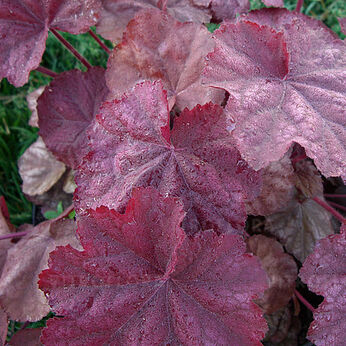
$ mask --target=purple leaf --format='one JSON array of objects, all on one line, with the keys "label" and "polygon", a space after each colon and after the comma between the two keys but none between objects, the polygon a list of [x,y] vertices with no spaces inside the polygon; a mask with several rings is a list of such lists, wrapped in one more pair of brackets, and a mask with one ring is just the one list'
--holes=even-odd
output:
[{"label": "purple leaf", "polygon": [[122,211],[128,201],[132,188],[142,186],[154,186],[164,195],[181,197],[187,214],[183,227],[194,232],[200,229],[212,229],[222,232],[230,231],[242,233],[246,217],[243,200],[253,198],[260,192],[260,175],[248,167],[233,144],[233,140],[226,130],[226,120],[221,106],[210,104],[195,107],[192,111],[185,109],[175,121],[172,132],[169,127],[169,116],[167,99],[161,83],[158,81],[153,83],[147,82],[137,85],[131,93],[124,95],[122,99],[104,103],[90,132],[90,146],[91,152],[85,159],[76,178],[78,188],[75,198],[80,211],[102,205]]},{"label": "purple leaf", "polygon": [[344,293],[346,288],[346,271],[345,267],[346,259],[345,253],[346,239],[345,229],[341,234],[331,235],[321,240],[317,245],[314,251],[305,261],[299,275],[304,282],[308,285],[309,289],[318,294],[324,296],[324,300],[314,312],[314,320],[310,326],[308,334],[308,339],[318,346],[327,345],[343,345],[346,338],[346,326],[344,317],[346,312],[346,302]]},{"label": "purple leaf", "polygon": [[345,44],[321,23],[308,17],[281,9],[268,9],[264,11],[257,11],[241,18],[237,24],[225,24],[215,34],[216,48],[209,56],[209,62],[205,72],[205,80],[208,85],[223,88],[231,94],[227,106],[227,113],[231,124],[236,120],[236,125],[233,133],[242,156],[253,168],[259,169],[282,157],[293,141],[302,145],[309,157],[313,158],[318,169],[326,176],[339,176],[344,172],[346,133],[345,69],[346,57]]},{"label": "purple leaf", "polygon": [[38,67],[45,49],[45,44],[48,34],[48,29],[55,29],[77,34],[87,31],[89,27],[95,24],[97,20],[97,14],[101,5],[100,0],[0,0],[0,36],[1,40],[0,61],[0,80],[6,76],[9,81],[17,87],[24,85],[27,82],[30,71]]},{"label": "purple leaf", "polygon": [[169,109],[175,105],[182,111],[185,107],[192,108],[198,104],[204,104],[211,101],[220,104],[224,99],[225,94],[222,90],[201,86],[201,74],[205,64],[205,57],[209,51],[213,49],[214,43],[206,27],[193,23],[180,23],[170,16],[161,11],[152,9],[141,12],[129,23],[122,42],[115,49],[109,59],[108,66],[105,76],[107,84],[114,98],[122,97],[123,93],[131,89],[136,84],[145,80],[156,80],[161,79],[168,94]]},{"label": "purple leaf", "polygon": [[85,72],[78,70],[74,70],[62,73],[51,82],[38,101],[38,110],[40,134],[48,148],[62,161],[69,166],[76,169],[84,156],[88,152],[86,130],[89,125],[92,121],[101,104],[104,100],[108,92],[104,78],[104,69],[98,67],[94,67]]},{"label": "purple leaf", "polygon": [[65,318],[50,320],[42,338],[45,344],[54,344],[54,340],[63,340],[70,345],[114,344],[118,345],[135,344],[151,345],[172,344],[190,344],[259,345],[266,329],[266,324],[258,307],[251,301],[266,289],[266,276],[257,258],[245,253],[245,244],[239,236],[230,234],[217,235],[211,230],[188,237],[179,225],[184,217],[183,204],[173,198],[162,198],[156,190],[151,188],[136,190],[123,215],[103,207],[88,212],[80,218],[78,230],[84,249],[82,253],[69,246],[59,248],[51,254],[49,268],[41,273],[39,285],[49,297],[53,311]]}]

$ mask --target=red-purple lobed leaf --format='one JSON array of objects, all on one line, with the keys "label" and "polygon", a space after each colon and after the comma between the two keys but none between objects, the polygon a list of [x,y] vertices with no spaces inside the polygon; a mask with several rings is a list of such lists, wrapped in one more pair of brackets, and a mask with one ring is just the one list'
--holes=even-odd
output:
[{"label": "red-purple lobed leaf", "polygon": [[209,62],[205,72],[205,80],[208,85],[223,88],[232,94],[226,107],[231,124],[236,120],[236,126],[233,133],[243,158],[257,170],[282,157],[293,141],[302,145],[306,150],[307,155],[314,159],[316,165],[325,176],[337,176],[342,174],[344,170],[346,137],[345,130],[345,99],[345,44],[333,33],[319,22],[300,14],[289,12],[283,9],[268,9],[257,11],[241,18],[237,24],[225,24],[215,34],[216,48],[209,56]]},{"label": "red-purple lobed leaf", "polygon": [[10,83],[18,87],[23,85],[27,82],[30,71],[38,67],[45,49],[45,42],[47,38],[49,29],[51,28],[77,34],[87,31],[89,27],[95,24],[97,19],[97,14],[101,4],[99,0],[0,0],[0,37],[1,41],[0,60],[0,79],[7,77]]},{"label": "red-purple lobed leaf", "polygon": [[242,200],[254,198],[260,191],[260,175],[248,167],[233,144],[233,140],[226,130],[226,120],[221,106],[210,104],[197,107],[190,111],[185,109],[176,120],[172,131],[170,131],[168,105],[166,95],[160,82],[146,82],[139,85],[130,93],[119,100],[104,103],[90,132],[90,143],[91,152],[85,159],[76,178],[78,188],[75,199],[80,210],[104,205],[121,211],[127,203],[133,187],[145,186],[153,186],[165,195],[181,197],[187,214],[184,223],[184,228],[194,231],[213,228],[220,232],[230,231],[242,234],[246,216]]},{"label": "red-purple lobed leaf", "polygon": [[165,9],[165,11],[177,20],[181,22],[193,22],[201,24],[210,21],[211,17],[211,13],[207,6],[201,5],[193,1],[183,0],[163,0],[159,1],[153,0],[102,0],[103,5],[103,9],[101,12],[99,21],[97,24],[97,32],[105,38],[114,42],[120,41],[123,33],[128,23],[140,10],[147,9]]},{"label": "red-purple lobed leaf", "polygon": [[98,110],[100,105],[104,100],[108,92],[105,82],[104,75],[104,69],[98,67],[94,67],[85,72],[78,70],[74,70],[62,73],[51,82],[38,101],[38,110],[40,134],[48,148],[62,161],[71,167],[76,169],[84,156],[88,152],[86,130],[93,119]]},{"label": "red-purple lobed leaf", "polygon": [[122,42],[115,49],[109,59],[106,74],[106,81],[113,97],[117,98],[130,89],[137,83],[146,80],[156,80],[161,79],[168,94],[169,106],[170,110],[175,104],[181,110],[186,107],[192,108],[198,104],[204,104],[210,101],[221,104],[224,98],[224,91],[202,86],[200,78],[205,64],[205,57],[209,51],[213,49],[214,43],[206,27],[193,23],[181,23],[162,11],[153,9],[140,12],[129,24]]},{"label": "red-purple lobed leaf", "polygon": [[321,345],[331,345],[340,346],[344,345],[346,337],[346,325],[345,321],[346,307],[345,291],[346,287],[346,269],[345,265],[346,261],[345,249],[346,243],[346,234],[344,230],[341,234],[331,235],[321,240],[317,245],[313,253],[305,261],[299,275],[304,282],[308,285],[309,289],[318,294],[324,296],[324,300],[314,312],[314,320],[309,328],[308,339],[318,346]]},{"label": "red-purple lobed leaf", "polygon": [[48,322],[48,328],[43,331],[42,342],[50,345],[62,339],[70,345],[115,344],[119,345],[132,344],[155,345],[164,344],[226,344],[259,345],[266,329],[266,325],[259,308],[251,301],[266,288],[266,276],[255,257],[245,253],[245,244],[239,236],[230,234],[217,235],[211,230],[188,237],[180,226],[184,215],[182,203],[173,198],[163,198],[152,188],[135,190],[124,215],[103,207],[90,211],[80,218],[78,231],[85,251],[80,252],[70,247],[61,247],[51,253],[49,268],[41,273],[39,284],[47,295],[54,312],[66,316],[62,319],[53,319]]},{"label": "red-purple lobed leaf", "polygon": [[262,0],[263,3],[267,6],[280,7],[284,7],[284,1],[282,0]]},{"label": "red-purple lobed leaf", "polygon": [[167,13],[176,20],[182,22],[193,22],[199,24],[208,23],[213,16],[216,20],[233,19],[238,14],[246,12],[250,9],[250,4],[248,0],[162,0],[158,1],[154,0],[102,0],[103,8],[100,14],[100,18],[97,24],[97,32],[105,38],[115,43],[121,41],[123,33],[129,21],[133,19],[138,12],[144,9],[160,9]]}]

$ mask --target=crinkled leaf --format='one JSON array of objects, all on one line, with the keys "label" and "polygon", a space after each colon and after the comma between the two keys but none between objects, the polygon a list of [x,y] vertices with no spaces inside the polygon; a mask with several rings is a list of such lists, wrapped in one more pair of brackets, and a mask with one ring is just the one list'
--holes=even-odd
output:
[{"label": "crinkled leaf", "polygon": [[122,43],[116,47],[109,59],[106,75],[106,82],[114,98],[120,97],[125,92],[129,90],[137,83],[147,79],[154,80],[161,79],[168,94],[169,105],[170,109],[176,104],[181,109],[187,107],[192,108],[198,104],[204,104],[210,101],[220,104],[224,98],[224,92],[213,88],[206,87],[201,85],[200,76],[205,64],[204,59],[208,52],[213,49],[214,43],[206,27],[193,23],[180,23],[170,16],[161,11],[152,9],[141,12],[130,22],[124,35]]},{"label": "crinkled leaf", "polygon": [[331,345],[340,346],[344,345],[346,338],[346,325],[345,321],[346,307],[345,293],[346,287],[346,254],[345,250],[346,242],[346,233],[342,232],[341,234],[331,235],[326,238],[321,240],[317,245],[313,253],[307,258],[302,267],[299,274],[302,280],[308,285],[309,289],[318,294],[324,296],[324,300],[314,312],[314,320],[310,326],[308,334],[308,339],[318,346],[321,345]]},{"label": "crinkled leaf", "polygon": [[165,1],[145,0],[103,0],[103,9],[100,14],[100,18],[97,24],[97,32],[105,38],[117,43],[121,41],[123,33],[128,23],[136,14],[138,12],[143,9],[165,8],[168,14],[169,14],[177,20],[181,22],[193,22],[201,24],[202,23],[209,22],[211,18],[210,10],[205,6],[200,6],[192,1],[184,0],[169,0]]},{"label": "crinkled leaf", "polygon": [[270,314],[287,305],[294,292],[297,275],[297,267],[295,262],[292,257],[284,252],[281,244],[274,239],[266,237],[262,235],[254,235],[247,240],[247,245],[250,252],[257,256],[260,260],[262,267],[266,272],[269,279],[269,288],[264,292],[264,296],[255,302],[263,309],[265,313]]},{"label": "crinkled leaf", "polygon": [[284,7],[284,1],[282,0],[262,0],[263,3],[267,6],[280,7]]},{"label": "crinkled leaf", "polygon": [[252,300],[266,288],[266,277],[256,258],[245,253],[245,244],[239,236],[228,233],[218,236],[210,230],[188,237],[180,226],[184,215],[182,203],[172,198],[162,198],[156,190],[150,188],[135,191],[124,215],[103,207],[93,210],[79,220],[78,231],[85,251],[80,252],[69,246],[59,248],[50,255],[49,268],[40,274],[40,286],[49,297],[49,301],[54,311],[65,318],[48,320],[48,328],[43,331],[43,342],[49,345],[62,338],[70,345],[114,344],[118,345],[135,344],[151,345],[172,344],[198,344],[259,345],[267,325]]},{"label": "crinkled leaf", "polygon": [[20,158],[18,162],[19,173],[23,181],[22,187],[23,193],[33,196],[42,194],[46,192],[58,181],[65,171],[66,168],[64,164],[56,159],[47,148],[41,137],[39,137],[24,153]]},{"label": "crinkled leaf", "polygon": [[[226,89],[231,94],[227,106],[227,111],[231,126],[236,120],[236,125],[233,133],[243,158],[257,170],[282,157],[293,141],[302,145],[306,150],[308,156],[313,158],[318,169],[326,176],[339,176],[344,171],[346,134],[346,120],[345,73],[346,54],[345,43],[339,39],[326,27],[312,18],[282,9],[265,9],[240,19],[237,24],[224,24],[215,34],[216,48],[208,57],[209,61],[205,73],[205,81],[209,85]],[[262,24],[272,25],[277,31]],[[258,21],[261,25],[249,21]]]},{"label": "crinkled leaf", "polygon": [[42,344],[40,341],[40,336],[43,328],[25,328],[27,329],[22,329],[16,332],[12,338],[11,339],[9,343],[10,346],[41,346]]},{"label": "crinkled leaf", "polygon": [[72,168],[77,168],[82,158],[87,152],[87,138],[85,132],[95,115],[108,92],[104,78],[104,69],[98,67],[94,67],[85,72],[78,70],[69,71],[60,74],[52,81],[38,101],[38,109],[40,133],[48,148],[62,161]]},{"label": "crinkled leaf", "polygon": [[90,134],[90,147],[92,151],[86,158],[76,177],[77,187],[75,199],[80,210],[104,205],[121,211],[125,207],[133,187],[150,186],[157,188],[163,194],[182,198],[187,215],[184,221],[184,228],[194,231],[212,228],[220,232],[229,231],[242,233],[246,216],[243,202],[244,198],[252,199],[260,192],[260,175],[248,167],[233,144],[233,140],[225,128],[225,117],[221,106],[210,104],[195,107],[192,111],[185,109],[175,121],[172,132],[169,126],[169,116],[167,99],[161,83],[162,82],[147,82],[140,84],[130,93],[119,100],[104,103]]},{"label": "crinkled leaf", "polygon": [[45,49],[45,44],[48,34],[49,29],[55,29],[77,34],[87,31],[89,27],[95,24],[97,20],[97,13],[101,5],[100,0],[0,0],[0,36],[1,40],[0,61],[0,80],[6,76],[9,81],[17,87],[24,85],[27,82],[30,71],[38,67]]},{"label": "crinkled leaf", "polygon": [[31,114],[29,121],[29,125],[33,127],[39,127],[38,124],[37,102],[38,99],[42,94],[45,89],[46,86],[42,86],[27,95],[26,99],[28,103],[28,107],[32,113]]},{"label": "crinkled leaf", "polygon": [[48,254],[58,245],[72,244],[76,248],[79,244],[75,234],[76,226],[74,221],[69,219],[63,220],[51,220],[41,223],[33,229],[23,238],[9,249],[7,257],[0,280],[0,303],[11,319],[19,321],[34,321],[39,320],[45,316],[50,310],[45,296],[43,292],[39,290],[37,282],[39,273],[48,266]]},{"label": "crinkled leaf", "polygon": [[252,201],[246,203],[246,209],[248,214],[257,215],[268,215],[279,211],[287,207],[287,204],[291,201],[294,196],[295,192],[294,184],[295,180],[295,173],[289,156],[290,152],[288,152],[283,158],[276,162],[272,162],[265,168],[261,170],[262,178],[262,189],[260,195]]},{"label": "crinkled leaf", "polygon": [[280,241],[289,253],[294,255],[299,261],[304,262],[305,259],[313,250],[317,241],[334,232],[331,221],[331,214],[314,201],[310,199],[300,202],[296,199],[293,199],[286,210],[270,215],[266,217],[266,230]]}]

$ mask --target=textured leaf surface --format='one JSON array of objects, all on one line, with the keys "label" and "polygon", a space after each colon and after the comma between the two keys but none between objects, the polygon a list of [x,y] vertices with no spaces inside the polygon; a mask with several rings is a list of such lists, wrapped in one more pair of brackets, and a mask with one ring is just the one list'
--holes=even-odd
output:
[{"label": "textured leaf surface", "polygon": [[289,253],[294,255],[299,261],[304,262],[305,259],[313,250],[317,241],[334,232],[331,222],[331,217],[329,212],[310,199],[300,202],[294,198],[286,210],[270,215],[266,217],[266,230],[280,241]]},{"label": "textured leaf surface", "polygon": [[46,192],[58,181],[65,171],[66,168],[63,162],[57,160],[51,152],[47,148],[41,137],[39,137],[24,153],[19,159],[18,164],[19,173],[23,181],[22,187],[23,193],[33,196],[42,194]]},{"label": "textured leaf surface", "polygon": [[290,152],[287,152],[283,158],[276,162],[272,162],[265,168],[261,170],[262,180],[262,189],[260,195],[252,201],[246,203],[246,209],[248,214],[257,215],[268,215],[279,211],[286,208],[288,203],[291,201],[295,193],[294,183],[296,178],[295,173],[290,158]]},{"label": "textured leaf surface", "polygon": [[198,104],[204,104],[210,101],[220,104],[224,98],[224,92],[213,88],[206,87],[201,85],[200,76],[205,64],[205,57],[209,51],[213,49],[214,43],[206,27],[193,23],[180,23],[170,16],[161,11],[152,9],[144,11],[137,15],[134,20],[129,23],[122,42],[113,52],[109,59],[106,75],[106,82],[114,98],[118,98],[125,92],[131,89],[137,83],[147,79],[154,80],[161,79],[168,94],[169,105],[170,109],[176,104],[179,109],[192,108]]},{"label": "textured leaf surface", "polygon": [[76,226],[73,220],[67,219],[65,220],[51,220],[41,223],[32,230],[23,238],[9,249],[7,257],[0,280],[0,303],[11,319],[19,321],[37,321],[47,315],[50,310],[44,294],[39,290],[37,282],[39,273],[48,266],[48,254],[58,245],[64,245],[71,244],[76,247],[79,245],[75,235]]},{"label": "textured leaf surface", "polygon": [[282,0],[262,0],[263,3],[267,6],[279,7],[283,7],[284,5],[284,1]]},{"label": "textured leaf surface", "polygon": [[297,198],[296,191],[298,190],[302,200],[323,195],[323,185],[321,175],[311,161],[307,159],[299,160],[298,162],[292,161],[292,150],[289,150],[280,161],[270,163],[268,166],[260,171],[262,176],[262,189],[260,195],[253,200],[246,203],[246,209],[248,214],[265,216],[285,210],[293,199]]},{"label": "textured leaf surface", "polygon": [[87,137],[85,132],[105,98],[108,90],[105,84],[104,73],[104,69],[98,67],[94,67],[85,72],[78,70],[74,70],[62,73],[52,81],[38,101],[38,110],[40,134],[48,147],[58,158],[69,166],[76,169],[84,156],[87,152]]},{"label": "textured leaf surface", "polygon": [[0,80],[6,76],[9,81],[17,87],[24,85],[27,82],[30,71],[38,67],[45,49],[45,42],[47,38],[49,28],[65,31],[75,34],[77,34],[87,31],[89,27],[95,24],[97,20],[96,14],[100,6],[100,0],[0,0],[0,36],[1,40],[0,61]]},{"label": "textured leaf surface", "polygon": [[103,9],[100,14],[100,18],[97,24],[97,32],[105,38],[117,43],[121,41],[123,33],[128,23],[140,10],[144,9],[165,8],[168,14],[169,14],[177,20],[181,22],[193,22],[201,24],[210,21],[211,17],[210,11],[207,6],[201,6],[193,1],[181,0],[163,0],[159,1],[151,0],[103,0]]},{"label": "textured leaf surface", "polygon": [[218,231],[236,231],[242,233],[246,216],[243,202],[244,198],[252,199],[260,192],[260,175],[248,167],[235,148],[231,137],[225,129],[225,117],[220,106],[209,104],[197,107],[190,111],[186,108],[176,120],[172,131],[170,131],[167,98],[160,82],[146,82],[139,85],[130,93],[118,101],[103,103],[90,136],[90,147],[92,151],[87,157],[76,177],[77,186],[76,201],[80,210],[104,205],[122,211],[129,198],[133,187],[150,186],[157,188],[164,195],[176,196],[182,198],[187,215],[183,226],[192,231],[213,228]]},{"label": "textured leaf surface", "polygon": [[41,346],[40,337],[42,329],[43,328],[26,328],[28,329],[24,329],[17,331],[11,339],[9,345],[12,346],[24,346],[22,345],[29,346]]},{"label": "textured leaf surface", "polygon": [[239,14],[247,12],[250,8],[250,4],[249,0],[211,0],[210,3],[211,10],[215,19],[219,21],[223,20],[228,19],[230,20],[235,18],[237,14]]},{"label": "textured leaf surface", "polygon": [[[216,47],[213,53],[209,54],[209,62],[205,72],[205,80],[208,85],[223,88],[231,94],[227,106],[230,125],[236,120],[236,126],[233,133],[243,158],[257,170],[282,157],[293,141],[303,145],[309,157],[313,158],[318,169],[326,176],[340,176],[343,172],[345,159],[346,127],[345,68],[346,58],[345,43],[336,37],[336,35],[319,22],[308,17],[281,9],[267,9],[241,18],[237,24],[224,24],[215,34]],[[270,27],[262,26],[263,24],[270,25],[280,32],[276,32]],[[256,21],[258,24],[247,21]]]},{"label": "textured leaf surface", "polygon": [[340,346],[344,345],[346,337],[346,325],[345,321],[346,307],[345,293],[346,287],[346,255],[345,251],[346,241],[346,233],[342,232],[341,234],[331,235],[326,238],[321,240],[317,245],[313,253],[307,258],[302,267],[299,274],[302,280],[308,285],[309,289],[318,294],[324,296],[324,300],[319,306],[314,313],[314,320],[310,326],[308,334],[308,338],[317,345],[333,345]]},{"label": "textured leaf surface", "polygon": [[274,239],[266,237],[262,235],[254,235],[247,240],[248,249],[259,258],[263,269],[265,270],[269,279],[269,287],[264,293],[263,298],[256,300],[256,303],[263,309],[265,313],[270,314],[287,305],[293,294],[298,273],[296,264],[293,258],[284,252],[282,245]]},{"label": "textured leaf surface", "polygon": [[134,344],[152,345],[171,344],[225,344],[260,345],[266,326],[259,310],[251,300],[266,288],[266,277],[256,258],[245,253],[245,245],[239,236],[230,234],[217,235],[210,230],[188,237],[180,226],[184,215],[182,203],[172,198],[163,199],[155,189],[135,190],[124,215],[102,206],[79,219],[78,232],[85,251],[80,252],[69,246],[59,248],[51,254],[49,268],[40,274],[40,286],[49,296],[50,304],[55,312],[66,317],[48,321],[48,328],[43,331],[43,343],[50,344],[63,337],[69,345],[115,344],[119,345]]}]

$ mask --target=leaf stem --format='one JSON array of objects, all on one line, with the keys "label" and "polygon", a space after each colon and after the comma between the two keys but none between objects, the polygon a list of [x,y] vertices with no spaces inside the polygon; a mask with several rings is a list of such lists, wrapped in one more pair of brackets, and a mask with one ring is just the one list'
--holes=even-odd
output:
[{"label": "leaf stem", "polygon": [[31,231],[24,231],[20,232],[16,232],[3,235],[0,236],[0,240],[9,239],[13,238],[22,237],[28,234]]},{"label": "leaf stem", "polygon": [[71,45],[67,40],[54,29],[50,29],[50,30],[59,41],[76,57],[82,64],[88,68],[88,69],[92,67],[90,63]]},{"label": "leaf stem", "polygon": [[105,50],[108,55],[109,53],[110,55],[111,51],[100,39],[92,30],[89,30],[88,32],[93,39],[99,44],[101,48]]},{"label": "leaf stem", "polygon": [[327,203],[319,198],[317,197],[313,197],[312,199],[321,206],[328,211],[342,223],[345,223],[346,221],[346,219],[337,211]]},{"label": "leaf stem", "polygon": [[346,207],[343,206],[338,204],[339,203],[335,203],[331,201],[328,201],[328,204],[335,207],[340,209],[344,211],[346,211]]},{"label": "leaf stem", "polygon": [[325,197],[330,198],[346,198],[346,194],[324,194]]},{"label": "leaf stem", "polygon": [[40,66],[35,70],[46,75],[50,77],[54,78],[59,74],[49,69],[42,66]]},{"label": "leaf stem", "polygon": [[300,12],[303,4],[304,0],[298,0],[297,3],[295,11],[298,12]]},{"label": "leaf stem", "polygon": [[294,292],[296,296],[300,301],[300,302],[308,308],[311,312],[315,312],[316,309],[298,292],[295,288]]}]

